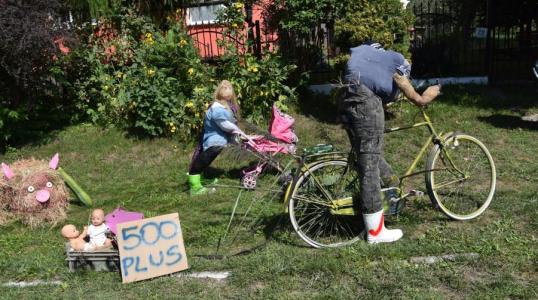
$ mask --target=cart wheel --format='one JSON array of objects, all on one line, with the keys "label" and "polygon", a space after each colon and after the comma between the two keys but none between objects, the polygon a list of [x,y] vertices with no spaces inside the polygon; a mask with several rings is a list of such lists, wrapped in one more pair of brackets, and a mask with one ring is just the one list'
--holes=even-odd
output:
[{"label": "cart wheel", "polygon": [[257,176],[256,176],[252,174],[245,174],[241,179],[241,184],[244,188],[249,189],[255,189],[257,181]]}]

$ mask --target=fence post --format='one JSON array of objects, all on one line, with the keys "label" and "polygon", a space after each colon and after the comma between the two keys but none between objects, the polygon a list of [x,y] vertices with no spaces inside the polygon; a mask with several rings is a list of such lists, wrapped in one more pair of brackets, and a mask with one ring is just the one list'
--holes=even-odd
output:
[{"label": "fence post", "polygon": [[262,56],[261,39],[260,22],[261,21],[257,20],[255,22],[255,28],[256,32],[255,37],[255,50],[256,52],[255,54],[259,60]]},{"label": "fence post", "polygon": [[486,41],[486,48],[485,63],[486,73],[488,77],[488,82],[492,83],[491,82],[494,76],[493,76],[492,72],[493,50],[491,40],[492,35],[491,16],[490,12],[491,6],[490,0],[486,0],[486,26],[487,30]]}]

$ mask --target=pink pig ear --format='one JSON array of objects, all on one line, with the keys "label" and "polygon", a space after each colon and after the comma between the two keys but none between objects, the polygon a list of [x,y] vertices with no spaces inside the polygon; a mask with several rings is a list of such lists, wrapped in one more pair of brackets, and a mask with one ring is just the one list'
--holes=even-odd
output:
[{"label": "pink pig ear", "polygon": [[55,170],[57,169],[59,160],[59,155],[57,152],[52,158],[50,162],[49,163],[49,168]]},{"label": "pink pig ear", "polygon": [[3,163],[1,163],[1,166],[4,176],[9,180],[14,177],[14,174],[7,164]]}]

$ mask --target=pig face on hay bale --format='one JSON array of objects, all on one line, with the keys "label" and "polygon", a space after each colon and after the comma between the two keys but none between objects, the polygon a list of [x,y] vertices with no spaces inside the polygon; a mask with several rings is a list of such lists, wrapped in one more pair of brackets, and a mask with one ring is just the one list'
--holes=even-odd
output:
[{"label": "pig face on hay bale", "polygon": [[6,223],[13,218],[18,218],[25,224],[31,227],[35,227],[49,223],[53,224],[65,220],[69,194],[64,181],[56,169],[58,164],[58,154],[57,153],[48,164],[43,160],[28,159],[17,161],[9,166],[3,162],[1,166],[3,175],[0,179],[0,225]]}]

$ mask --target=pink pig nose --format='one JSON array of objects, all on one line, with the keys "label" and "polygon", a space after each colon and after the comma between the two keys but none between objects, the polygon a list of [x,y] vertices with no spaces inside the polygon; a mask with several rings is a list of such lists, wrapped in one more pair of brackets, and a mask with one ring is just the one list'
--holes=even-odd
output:
[{"label": "pink pig nose", "polygon": [[49,200],[50,196],[50,195],[49,191],[45,190],[39,190],[36,194],[36,200],[40,202],[41,203],[43,203]]}]

